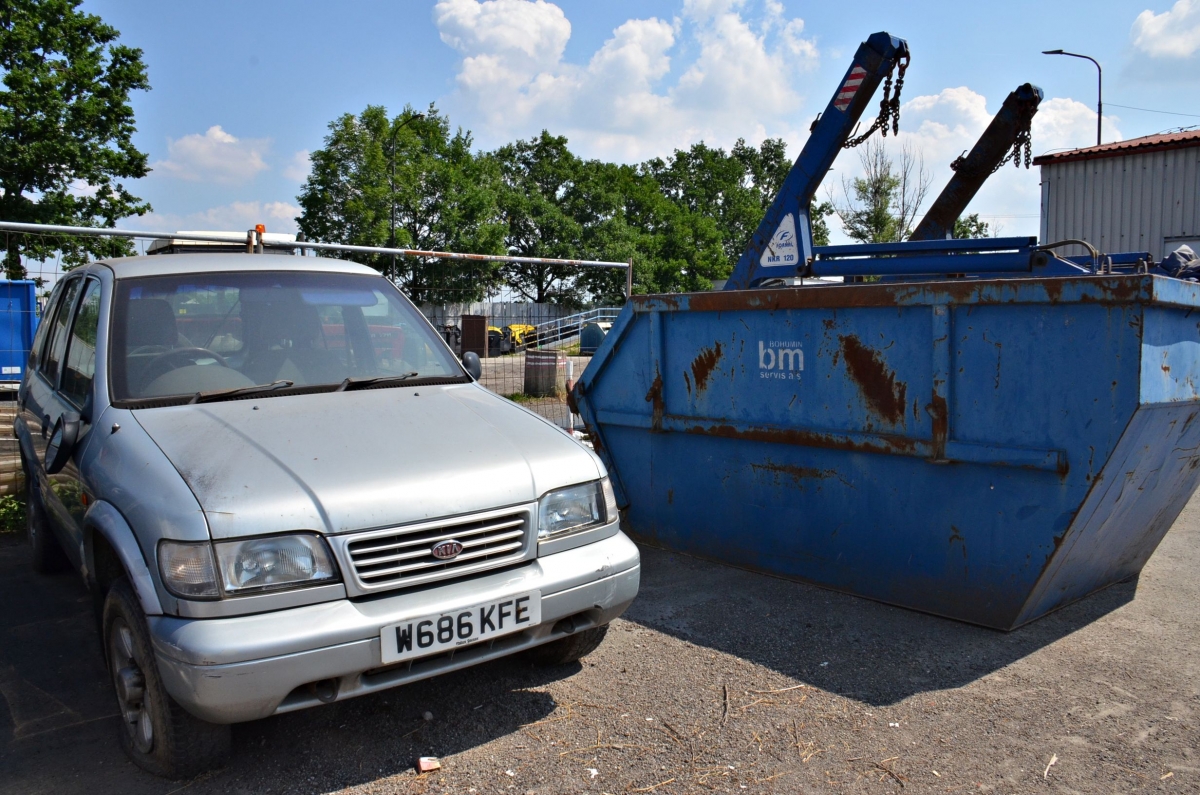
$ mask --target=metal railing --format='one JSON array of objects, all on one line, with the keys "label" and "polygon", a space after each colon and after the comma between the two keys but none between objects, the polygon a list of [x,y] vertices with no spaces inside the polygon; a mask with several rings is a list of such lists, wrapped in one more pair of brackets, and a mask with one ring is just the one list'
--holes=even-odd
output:
[{"label": "metal railing", "polygon": [[[632,260],[625,262],[545,258],[513,255],[498,255],[367,246],[298,240],[272,243],[273,247],[288,247],[303,251],[330,251],[454,260],[503,262],[525,264],[540,264],[623,269],[626,273],[626,296],[632,295]],[[216,242],[221,243],[240,242],[242,238],[239,233],[219,232],[185,232],[167,233],[146,231],[0,221],[0,231],[19,232],[44,235],[72,235],[197,242]],[[245,239],[248,253],[263,253],[265,229],[261,225],[247,231]]]},{"label": "metal railing", "polygon": [[538,347],[560,347],[578,337],[583,326],[591,322],[614,322],[621,310],[617,308],[607,307],[600,307],[535,325],[535,335],[531,335]]}]

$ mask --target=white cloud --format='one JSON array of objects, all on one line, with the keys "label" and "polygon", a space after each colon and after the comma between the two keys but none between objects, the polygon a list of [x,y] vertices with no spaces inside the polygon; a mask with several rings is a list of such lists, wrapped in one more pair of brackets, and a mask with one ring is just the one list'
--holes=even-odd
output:
[{"label": "white cloud", "polygon": [[260,172],[269,168],[263,157],[270,149],[270,139],[240,139],[223,130],[221,126],[215,124],[202,134],[196,133],[168,141],[168,159],[150,164],[154,171],[190,181],[202,181],[226,184],[238,184],[247,182]]},{"label": "white cloud", "polygon": [[294,153],[288,164],[283,168],[282,173],[286,179],[296,182],[304,182],[310,174],[311,169],[310,152],[307,150],[301,150]]},{"label": "white cloud", "polygon": [[236,201],[231,203],[188,214],[150,213],[137,220],[137,227],[145,231],[164,232],[174,232],[184,230],[225,231],[242,231],[253,228],[257,223],[263,223],[269,232],[291,233],[298,231],[294,218],[301,214],[301,208],[284,201]]},{"label": "white cloud", "polygon": [[1156,58],[1189,58],[1200,48],[1200,3],[1196,0],[1178,0],[1169,11],[1158,14],[1146,9],[1136,17],[1130,33],[1134,46],[1144,53]]},{"label": "white cloud", "polygon": [[[1094,107],[1069,98],[1052,98],[1041,103],[1032,128],[1035,154],[1092,146],[1096,145],[1096,111]],[[1120,119],[1111,115],[1104,115],[1102,129],[1102,140],[1109,143],[1122,140],[1123,136],[1116,126]]]},{"label": "white cloud", "polygon": [[[484,145],[492,145],[545,128],[567,135],[581,154],[629,161],[663,154],[701,139],[727,147],[740,135],[757,141],[770,135],[790,135],[803,101],[794,88],[797,76],[815,67],[819,54],[812,39],[803,37],[804,21],[787,18],[778,0],[764,0],[748,11],[746,0],[686,0],[680,17],[673,19],[631,19],[620,25],[584,65],[563,59],[572,28],[560,8],[544,0],[440,0],[432,12],[443,41],[463,54],[457,77],[458,91],[449,103],[462,109]],[[689,44],[690,62],[672,63],[680,43]]]},{"label": "white cloud", "polygon": [[475,88],[501,83],[515,86],[556,67],[562,56],[572,27],[560,8],[543,0],[491,0],[481,3],[474,0],[441,0],[434,9],[434,16],[442,41],[466,55],[459,76],[460,84]]},{"label": "white cloud", "polygon": [[[629,162],[670,153],[699,141],[728,148],[739,136],[756,143],[769,136],[785,138],[793,157],[805,143],[810,110],[798,88],[823,56],[841,60],[847,53],[821,53],[800,19],[789,19],[780,0],[685,0],[677,18],[631,19],[618,26],[600,48],[579,64],[564,59],[572,28],[560,8],[543,0],[439,0],[432,13],[444,42],[461,53],[456,92],[447,102],[453,115],[475,131],[481,146],[492,146],[545,129],[569,136],[573,149],[583,155]],[[1004,97],[988,98],[964,85],[909,99],[903,105],[899,139],[886,138],[891,148],[906,143],[922,154],[931,177],[930,202],[951,178],[950,162],[975,144]],[[1007,165],[989,179],[969,207],[1008,235],[1038,234],[1039,172]],[[1067,97],[1044,100],[1032,126],[1033,154],[1091,145],[1095,139],[1095,114],[1090,107]],[[859,173],[857,154],[848,150],[839,157],[827,182],[834,185]],[[1119,140],[1116,117],[1105,117],[1105,141]],[[812,97],[823,106],[834,86],[820,84]],[[874,101],[862,122],[867,126],[874,116]]]}]

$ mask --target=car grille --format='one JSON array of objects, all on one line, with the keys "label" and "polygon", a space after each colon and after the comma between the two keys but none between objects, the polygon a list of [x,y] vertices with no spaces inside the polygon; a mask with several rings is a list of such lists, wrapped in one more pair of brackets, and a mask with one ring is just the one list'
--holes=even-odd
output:
[{"label": "car grille", "polygon": [[[481,518],[470,518],[431,525],[425,524],[413,528],[371,533],[366,537],[349,541],[346,550],[358,581],[364,589],[391,588],[457,576],[473,571],[492,568],[520,560],[526,552],[530,515],[524,510]],[[462,552],[452,560],[440,560],[431,555],[434,546],[450,539],[462,544]]]}]

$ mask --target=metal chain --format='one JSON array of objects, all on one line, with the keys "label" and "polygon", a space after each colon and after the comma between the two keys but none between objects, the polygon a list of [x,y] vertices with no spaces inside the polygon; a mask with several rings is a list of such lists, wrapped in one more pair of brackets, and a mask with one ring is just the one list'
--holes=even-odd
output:
[{"label": "metal chain", "polygon": [[[1016,133],[1012,147],[1001,161],[992,169],[991,173],[996,173],[1002,166],[1011,161],[1018,169],[1022,163],[1027,170],[1030,166],[1032,159],[1031,123],[1033,113],[1036,109],[1036,105],[1031,108],[1023,108],[1022,110],[1020,126]],[[956,172],[966,164],[966,151],[950,163],[950,168]]]},{"label": "metal chain", "polygon": [[[843,144],[843,148],[853,148],[866,141],[878,129],[882,136],[886,138],[890,125],[893,135],[898,135],[899,129],[901,93],[903,88],[905,73],[911,58],[907,55],[900,61],[894,63],[892,69],[885,78],[879,114],[869,129],[862,134],[852,138]],[[893,72],[896,74],[894,95],[892,94]]]},{"label": "metal chain", "polygon": [[993,169],[991,173],[996,173],[1002,166],[1011,161],[1016,168],[1020,168],[1022,160],[1026,169],[1030,167],[1032,158],[1031,153],[1031,126],[1032,116],[1026,116],[1024,126],[1018,130],[1011,149],[1005,157]]}]

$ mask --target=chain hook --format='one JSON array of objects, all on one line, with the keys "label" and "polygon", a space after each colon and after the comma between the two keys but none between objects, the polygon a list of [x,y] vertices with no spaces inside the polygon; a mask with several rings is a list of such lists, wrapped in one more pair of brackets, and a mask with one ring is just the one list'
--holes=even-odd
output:
[{"label": "chain hook", "polygon": [[[901,93],[903,88],[905,74],[911,58],[906,53],[901,60],[893,63],[892,68],[885,77],[879,114],[869,129],[861,135],[854,135],[844,144],[842,148],[853,148],[864,142],[877,130],[886,138],[890,126],[893,135],[898,135],[899,129]],[[893,80],[895,74],[895,92],[892,94]]]}]

